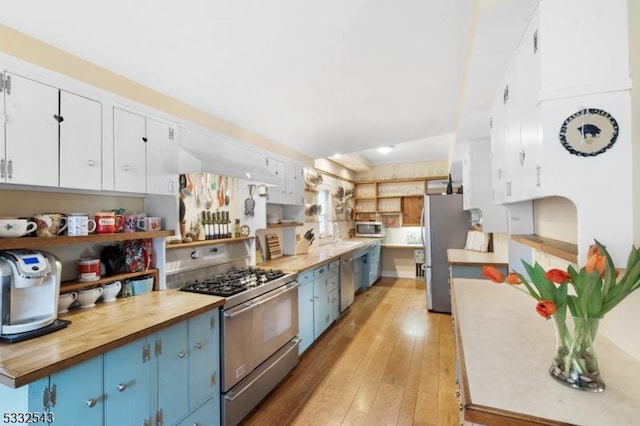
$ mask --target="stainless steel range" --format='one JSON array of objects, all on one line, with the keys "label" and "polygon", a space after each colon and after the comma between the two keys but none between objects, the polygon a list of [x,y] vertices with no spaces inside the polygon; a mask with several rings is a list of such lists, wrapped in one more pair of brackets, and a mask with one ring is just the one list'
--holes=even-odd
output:
[{"label": "stainless steel range", "polygon": [[298,291],[297,274],[280,271],[249,267],[249,256],[242,251],[248,249],[245,244],[229,243],[203,246],[193,249],[173,249],[167,251],[167,287],[186,291],[225,297],[226,301],[221,311],[221,404],[223,425],[236,425],[298,364]]}]

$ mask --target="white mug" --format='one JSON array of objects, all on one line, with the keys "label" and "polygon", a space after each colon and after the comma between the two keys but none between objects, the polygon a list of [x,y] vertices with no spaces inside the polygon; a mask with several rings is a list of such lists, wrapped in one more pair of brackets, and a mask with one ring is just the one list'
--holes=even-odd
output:
[{"label": "white mug", "polygon": [[60,294],[58,300],[58,312],[59,314],[68,312],[69,306],[76,300],[78,296],[77,292],[70,292],[68,293]]},{"label": "white mug", "polygon": [[88,214],[82,213],[72,213],[67,216],[67,234],[70,236],[83,236],[88,234],[94,232],[96,227],[96,223],[93,219],[89,219]]},{"label": "white mug", "polygon": [[100,286],[95,288],[80,290],[78,294],[78,300],[80,304],[80,308],[90,308],[95,306],[95,301],[102,295],[104,290]]},{"label": "white mug", "polygon": [[120,281],[116,281],[112,283],[102,285],[103,292],[102,297],[103,295],[103,302],[112,302],[116,301],[116,297],[120,291],[122,286]]},{"label": "white mug", "polygon": [[157,231],[161,230],[161,217],[144,217],[139,219],[137,225],[140,230],[149,231]]}]

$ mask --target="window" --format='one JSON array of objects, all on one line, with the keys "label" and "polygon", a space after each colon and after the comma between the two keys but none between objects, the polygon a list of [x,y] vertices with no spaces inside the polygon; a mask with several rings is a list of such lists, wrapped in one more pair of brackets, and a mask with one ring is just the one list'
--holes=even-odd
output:
[{"label": "window", "polygon": [[330,199],[330,192],[328,188],[320,188],[319,190],[317,199],[320,206],[320,212],[318,215],[318,227],[319,227],[318,231],[320,236],[325,236],[329,235],[330,231],[329,217]]}]

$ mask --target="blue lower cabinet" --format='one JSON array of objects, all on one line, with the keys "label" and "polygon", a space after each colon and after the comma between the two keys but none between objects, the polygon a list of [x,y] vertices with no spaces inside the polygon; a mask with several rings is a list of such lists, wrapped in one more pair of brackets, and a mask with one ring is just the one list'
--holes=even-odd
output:
[{"label": "blue lower cabinet", "polygon": [[220,419],[218,397],[210,399],[205,403],[194,411],[187,417],[177,424],[177,426],[216,426],[220,424],[219,417]]},{"label": "blue lower cabinet", "polygon": [[369,246],[369,277],[368,281],[367,286],[371,286],[380,278],[381,274],[381,263],[380,259],[381,251],[381,244],[379,241],[374,243]]},{"label": "blue lower cabinet", "polygon": [[185,321],[158,332],[155,343],[157,360],[158,394],[157,400],[158,408],[163,424],[172,425],[189,412],[189,396],[188,392],[189,386],[189,351],[187,339],[187,322]]},{"label": "blue lower cabinet", "polygon": [[[8,417],[4,423],[56,424],[61,426],[83,424],[94,426],[147,426],[185,424],[220,425],[219,344],[219,309],[214,309],[145,337],[59,372],[16,389],[0,385],[0,413],[17,413],[15,420]],[[191,418],[199,420],[188,423]],[[29,414],[30,418],[24,417],[24,413]],[[23,413],[23,418],[18,413]]]},{"label": "blue lower cabinet", "polygon": [[299,337],[301,340],[298,348],[299,354],[302,354],[311,344],[314,340],[314,284],[313,275],[311,275],[311,279],[300,280],[300,285],[298,289],[298,305]]},{"label": "blue lower cabinet", "polygon": [[139,426],[155,422],[157,408],[157,400],[152,396],[157,395],[157,363],[152,354],[152,350],[155,340],[155,336],[150,336],[138,340],[104,354],[105,409],[104,417],[106,426],[125,425]]},{"label": "blue lower cabinet", "polygon": [[17,393],[28,392],[28,407],[22,408],[15,406],[2,408],[2,413],[31,413],[32,417],[28,419],[5,419],[4,423],[17,423],[71,425],[77,424],[80,417],[84,424],[103,425],[103,408],[104,402],[102,384],[102,357],[96,357],[70,368],[17,389],[3,388],[0,392],[0,400],[7,402],[3,394],[7,389]]}]

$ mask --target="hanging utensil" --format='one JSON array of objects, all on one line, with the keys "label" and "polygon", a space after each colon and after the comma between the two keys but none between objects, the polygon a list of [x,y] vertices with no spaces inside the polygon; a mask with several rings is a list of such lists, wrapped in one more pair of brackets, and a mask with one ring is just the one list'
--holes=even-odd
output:
[{"label": "hanging utensil", "polygon": [[210,178],[210,176],[207,172],[206,176],[206,180],[207,196],[205,207],[208,210],[212,207],[213,201],[211,193]]},{"label": "hanging utensil", "polygon": [[218,191],[217,196],[219,208],[220,207],[224,206],[224,200],[223,183],[222,176],[218,176]]},{"label": "hanging utensil", "polygon": [[225,206],[228,206],[230,202],[229,189],[229,178],[227,177],[225,177],[225,197],[224,202],[225,200]]}]

